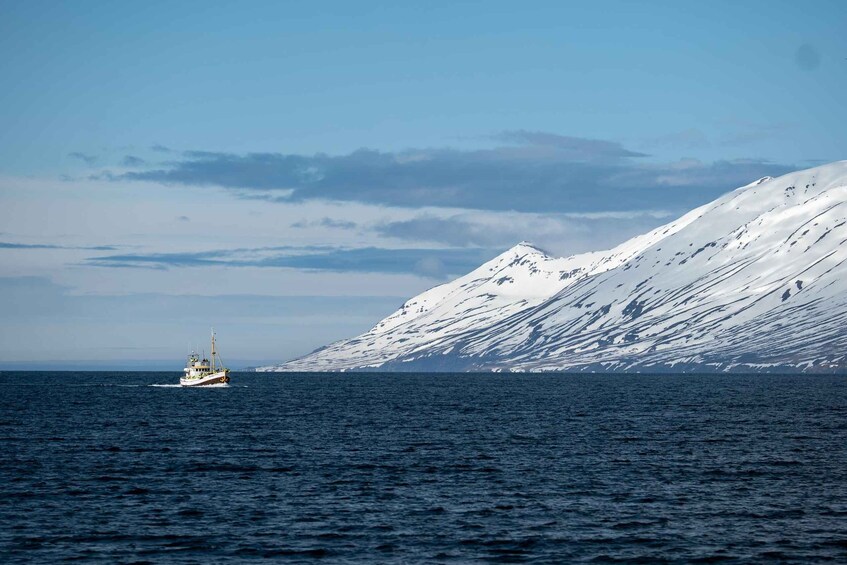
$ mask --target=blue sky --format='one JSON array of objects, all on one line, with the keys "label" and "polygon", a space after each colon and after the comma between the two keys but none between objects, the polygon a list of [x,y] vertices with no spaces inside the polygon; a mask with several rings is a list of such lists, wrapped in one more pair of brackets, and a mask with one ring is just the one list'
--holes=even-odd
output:
[{"label": "blue sky", "polygon": [[370,3],[46,2],[0,2],[0,310],[16,313],[0,316],[0,366],[52,361],[119,365],[126,359],[180,360],[187,343],[201,340],[213,323],[238,364],[285,359],[365,329],[417,292],[468,270],[521,240],[531,240],[559,255],[609,247],[755,178],[846,158],[847,14],[841,2],[533,2]]}]

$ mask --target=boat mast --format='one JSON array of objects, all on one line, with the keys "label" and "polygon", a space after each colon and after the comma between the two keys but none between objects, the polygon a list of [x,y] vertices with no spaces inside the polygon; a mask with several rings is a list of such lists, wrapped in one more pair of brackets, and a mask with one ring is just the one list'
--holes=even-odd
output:
[{"label": "boat mast", "polygon": [[213,327],[211,333],[211,372],[214,373],[215,371],[215,335]]}]

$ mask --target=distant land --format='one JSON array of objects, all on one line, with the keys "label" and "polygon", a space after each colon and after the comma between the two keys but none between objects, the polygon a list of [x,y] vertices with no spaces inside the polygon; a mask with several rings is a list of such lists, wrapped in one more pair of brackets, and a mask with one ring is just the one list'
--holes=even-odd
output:
[{"label": "distant land", "polygon": [[758,372],[842,372],[847,366],[847,160],[772,178],[766,177],[728,193],[670,223],[606,251],[556,258],[524,241],[466,275],[417,295],[361,336],[333,343],[292,361],[261,367],[257,371],[431,371]]}]

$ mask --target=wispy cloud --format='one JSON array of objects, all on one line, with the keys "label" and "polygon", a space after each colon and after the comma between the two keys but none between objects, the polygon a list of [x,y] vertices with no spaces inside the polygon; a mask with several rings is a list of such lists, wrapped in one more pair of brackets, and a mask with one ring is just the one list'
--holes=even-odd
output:
[{"label": "wispy cloud", "polygon": [[194,267],[239,267],[286,268],[319,271],[374,273],[410,273],[433,278],[459,274],[469,271],[496,254],[497,250],[481,248],[451,249],[397,249],[370,247],[356,248],[306,247],[265,247],[259,248],[199,251],[194,252],[134,254],[123,254],[93,257],[84,261],[85,265],[98,267],[164,269]]},{"label": "wispy cloud", "polygon": [[441,216],[429,213],[424,213],[409,219],[379,222],[371,228],[380,235],[404,241],[429,242],[453,246],[470,246],[494,248],[510,246],[521,240],[530,240],[558,253],[569,254],[612,246],[629,237],[653,228],[661,220],[672,216],[672,212],[659,210],[643,210],[627,212],[603,212],[576,214],[536,214],[501,212],[493,213],[467,213]]},{"label": "wispy cloud", "polygon": [[7,242],[0,242],[0,249],[61,249],[62,247],[57,245],[43,244],[26,244]]},{"label": "wispy cloud", "polygon": [[91,246],[71,246],[52,244],[27,244],[11,242],[4,242],[0,241],[0,249],[34,250],[54,249],[73,250],[113,251],[118,249],[118,247],[109,245]]},{"label": "wispy cloud", "polygon": [[70,157],[82,161],[90,166],[94,164],[97,160],[97,156],[83,153],[81,152],[72,152],[67,154]]},{"label": "wispy cloud", "polygon": [[517,236],[509,224],[496,227],[465,217],[458,216],[440,217],[429,214],[423,214],[412,219],[379,223],[374,229],[381,235],[407,241],[425,241],[456,246],[501,245],[526,239],[523,234]]},{"label": "wispy cloud", "polygon": [[290,227],[299,228],[321,227],[333,229],[348,230],[353,230],[360,226],[356,222],[325,217],[318,220],[309,220],[311,221],[302,220],[292,223]]},{"label": "wispy cloud", "polygon": [[311,200],[343,201],[409,207],[443,207],[531,212],[579,212],[673,207],[678,209],[694,207],[728,190],[766,175],[775,176],[792,170],[792,166],[752,160],[702,163],[681,170],[677,163],[652,163],[644,161],[641,153],[630,151],[615,142],[567,137],[549,133],[518,130],[500,133],[493,137],[506,145],[492,149],[465,150],[451,149],[427,149],[387,152],[363,149],[339,156],[268,153],[237,154],[197,151],[181,153],[179,158],[155,169],[130,171],[119,175],[105,175],[106,179],[144,181],[176,185],[215,186],[229,189],[239,198],[292,202]]},{"label": "wispy cloud", "polygon": [[143,159],[132,155],[126,155],[122,160],[121,164],[126,167],[138,167],[143,165],[147,162]]}]

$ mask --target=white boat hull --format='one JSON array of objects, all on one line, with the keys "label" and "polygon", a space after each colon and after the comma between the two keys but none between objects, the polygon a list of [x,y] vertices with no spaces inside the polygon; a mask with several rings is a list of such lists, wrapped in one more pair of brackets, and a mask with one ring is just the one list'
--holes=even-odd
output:
[{"label": "white boat hull", "polygon": [[201,377],[187,378],[183,376],[180,380],[180,384],[185,387],[196,387],[200,386],[207,387],[223,387],[228,386],[229,378],[228,371],[220,371]]}]

